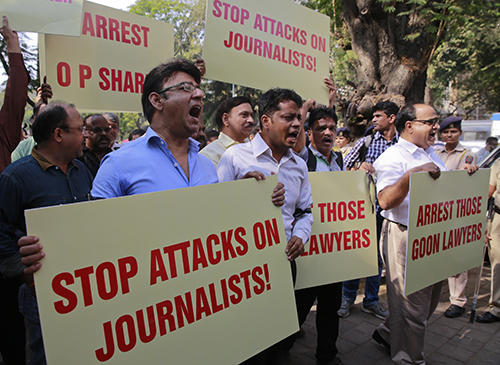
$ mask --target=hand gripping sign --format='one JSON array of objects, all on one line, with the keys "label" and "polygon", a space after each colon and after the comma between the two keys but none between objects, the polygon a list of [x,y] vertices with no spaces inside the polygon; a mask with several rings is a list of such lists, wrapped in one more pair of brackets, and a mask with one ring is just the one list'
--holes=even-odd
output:
[{"label": "hand gripping sign", "polygon": [[42,268],[35,276],[36,290],[48,364],[91,364],[158,363],[187,364],[202,363],[233,364],[241,362],[298,330],[290,266],[285,253],[286,240],[280,209],[272,204],[270,196],[277,183],[277,177],[269,177],[264,181],[246,180],[26,211],[28,234],[38,235],[46,253]]}]

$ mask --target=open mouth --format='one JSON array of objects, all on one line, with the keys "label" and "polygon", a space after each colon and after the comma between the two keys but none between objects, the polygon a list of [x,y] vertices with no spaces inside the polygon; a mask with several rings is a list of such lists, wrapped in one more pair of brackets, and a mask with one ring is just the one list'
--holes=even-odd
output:
[{"label": "open mouth", "polygon": [[322,142],[325,143],[333,143],[333,138],[329,137],[324,137],[323,139],[322,137]]},{"label": "open mouth", "polygon": [[189,112],[189,115],[195,118],[199,119],[200,116],[202,111],[202,107],[198,105],[196,105],[192,107]]},{"label": "open mouth", "polygon": [[298,136],[298,132],[297,131],[293,131],[295,132],[292,132],[287,135],[287,139],[289,139],[293,142],[295,143],[297,140]]}]

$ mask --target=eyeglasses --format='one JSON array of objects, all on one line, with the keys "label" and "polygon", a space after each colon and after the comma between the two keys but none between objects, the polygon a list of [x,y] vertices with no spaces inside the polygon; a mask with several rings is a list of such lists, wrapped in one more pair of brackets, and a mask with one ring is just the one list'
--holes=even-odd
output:
[{"label": "eyeglasses", "polygon": [[65,127],[61,127],[61,129],[65,130],[69,130],[73,129],[78,130],[81,132],[83,132],[84,128],[83,126],[77,127],[71,127],[67,126]]},{"label": "eyeglasses", "polygon": [[420,122],[428,125],[432,127],[436,125],[437,124],[439,124],[440,120],[439,118],[431,118],[433,119],[425,120],[414,120],[411,122]]},{"label": "eyeglasses", "polygon": [[111,131],[111,127],[107,126],[109,127],[101,128],[102,127],[85,128],[86,131],[95,134],[100,134],[104,131],[106,134],[110,132]]},{"label": "eyeglasses", "polygon": [[205,97],[205,93],[198,87],[200,86],[195,86],[195,85],[189,82],[180,82],[180,83],[167,87],[157,92],[160,94],[167,91],[177,87],[181,87],[187,92],[192,93],[197,89],[199,89],[202,93],[203,94],[202,97],[203,99]]}]

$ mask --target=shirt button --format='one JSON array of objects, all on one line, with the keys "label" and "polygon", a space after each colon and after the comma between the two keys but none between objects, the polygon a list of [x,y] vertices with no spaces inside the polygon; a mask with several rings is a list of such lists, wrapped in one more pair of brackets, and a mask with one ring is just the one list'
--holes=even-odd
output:
[{"label": "shirt button", "polygon": [[177,167],[179,165],[176,163],[174,163],[174,167]]},{"label": "shirt button", "polygon": [[57,170],[60,168],[57,166],[54,168]]},{"label": "shirt button", "polygon": [[74,197],[74,200],[77,200],[77,197]]}]

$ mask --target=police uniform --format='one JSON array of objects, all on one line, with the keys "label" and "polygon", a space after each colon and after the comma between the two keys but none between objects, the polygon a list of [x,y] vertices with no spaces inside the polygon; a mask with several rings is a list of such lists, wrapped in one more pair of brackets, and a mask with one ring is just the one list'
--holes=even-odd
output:
[{"label": "police uniform", "polygon": [[[448,280],[450,295],[450,308],[446,311],[445,315],[451,318],[461,316],[465,310],[467,299],[465,292],[468,276],[467,270],[466,271],[449,278]],[[467,149],[459,143],[452,151],[447,151],[445,146],[439,146],[435,147],[436,153],[450,170],[458,170],[464,164],[475,164],[477,159],[475,153]],[[452,116],[444,119],[441,123],[439,131],[440,133],[449,128],[456,128],[461,130],[461,123],[462,119],[458,117]],[[451,306],[456,306],[455,308]]]},{"label": "police uniform", "polygon": [[[350,129],[343,127],[337,129],[337,137],[344,137],[350,140],[351,141]],[[342,157],[345,158],[347,154],[348,154],[352,147],[349,144],[350,142],[344,146],[340,148],[338,148],[338,151],[342,153]]]}]

